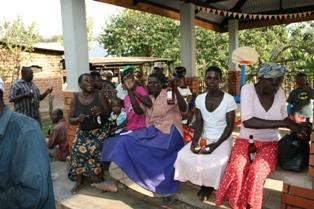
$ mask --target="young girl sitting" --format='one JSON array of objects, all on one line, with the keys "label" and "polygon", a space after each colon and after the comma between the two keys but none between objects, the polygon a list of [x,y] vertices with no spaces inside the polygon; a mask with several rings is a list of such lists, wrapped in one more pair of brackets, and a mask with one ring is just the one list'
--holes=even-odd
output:
[{"label": "young girl sitting", "polygon": [[113,99],[112,100],[112,111],[108,119],[109,121],[109,125],[108,132],[109,136],[117,135],[122,132],[127,123],[126,117],[126,113],[122,108],[122,100],[118,99],[120,98],[115,98]]}]

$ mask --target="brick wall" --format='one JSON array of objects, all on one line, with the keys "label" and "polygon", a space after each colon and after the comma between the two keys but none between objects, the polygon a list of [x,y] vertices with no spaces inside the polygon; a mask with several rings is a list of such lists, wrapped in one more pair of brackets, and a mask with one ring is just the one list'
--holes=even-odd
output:
[{"label": "brick wall", "polygon": [[240,95],[240,71],[230,70],[228,72],[228,93],[229,93],[234,96],[236,95]]},{"label": "brick wall", "polygon": [[186,77],[185,80],[187,86],[189,86],[189,87],[193,94],[194,94],[198,95],[200,92],[200,78],[198,77]]},{"label": "brick wall", "polygon": [[[59,63],[62,58],[62,54],[51,51],[46,51],[42,50],[38,52],[28,53],[23,54],[24,59],[21,64],[23,66],[37,65],[42,67],[42,70],[34,69],[34,77],[33,81],[38,87],[42,94],[51,84],[54,89],[52,93],[54,97],[54,101],[53,103],[55,107],[63,108],[63,103],[62,80],[62,74]],[[4,102],[12,108],[13,104],[9,102],[8,97],[11,82],[9,77],[5,82],[5,87]],[[43,100],[41,102],[40,112],[48,112],[49,109],[48,96]],[[0,60],[0,68],[12,68],[10,61]]]},{"label": "brick wall", "polygon": [[[311,137],[310,152],[309,168],[309,174],[312,178],[312,190],[314,190],[314,121],[312,124],[312,133]],[[314,194],[313,197],[314,199]]]},{"label": "brick wall", "polygon": [[[70,105],[72,99],[75,93],[66,91],[64,93],[64,115],[66,119],[67,119],[69,115]],[[69,145],[69,149],[71,150],[73,142],[75,138],[76,133],[77,125],[74,125],[68,124],[67,137],[67,138]]]}]

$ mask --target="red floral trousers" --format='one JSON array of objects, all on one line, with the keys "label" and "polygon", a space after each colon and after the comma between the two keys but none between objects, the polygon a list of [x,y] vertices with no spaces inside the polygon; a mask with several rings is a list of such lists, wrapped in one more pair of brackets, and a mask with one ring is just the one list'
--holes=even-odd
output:
[{"label": "red floral trousers", "polygon": [[216,193],[216,198],[215,202],[217,206],[221,205],[224,201],[228,201],[230,206],[234,209],[246,209],[248,204],[253,209],[258,209],[262,208],[263,187],[267,177],[271,173],[276,169],[277,159],[277,153],[278,149],[276,141],[268,142],[255,141],[254,143],[257,149],[255,159],[251,163],[249,159],[248,150],[249,145],[248,140],[238,138],[232,150],[231,156],[226,168],[226,170],[223,178]]}]

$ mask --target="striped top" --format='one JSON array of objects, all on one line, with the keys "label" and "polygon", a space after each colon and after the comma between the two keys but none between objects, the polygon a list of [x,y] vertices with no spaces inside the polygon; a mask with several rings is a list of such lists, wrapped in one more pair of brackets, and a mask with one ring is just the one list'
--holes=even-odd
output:
[{"label": "striped top", "polygon": [[33,97],[24,97],[14,103],[14,109],[15,111],[35,119],[37,120],[39,117],[39,112],[40,92],[37,86],[32,82],[26,82],[25,80],[21,79],[16,81],[10,86],[10,87],[9,99],[11,100],[20,95],[28,92],[31,91],[33,92]]}]

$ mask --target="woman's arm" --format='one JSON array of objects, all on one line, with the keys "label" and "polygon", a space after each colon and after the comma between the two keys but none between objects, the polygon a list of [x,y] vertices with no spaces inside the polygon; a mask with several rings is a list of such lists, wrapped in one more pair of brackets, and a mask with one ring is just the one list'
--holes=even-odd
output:
[{"label": "woman's arm", "polygon": [[187,104],[184,99],[181,95],[177,88],[178,87],[173,88],[175,89],[175,92],[179,108],[180,111],[184,113],[187,112]]},{"label": "woman's arm", "polygon": [[152,106],[152,102],[149,96],[146,96],[142,95],[139,93],[135,91],[134,92],[135,96],[140,100],[142,104],[149,108],[153,107]]},{"label": "woman's arm", "polygon": [[[227,124],[222,134],[218,140],[218,141],[215,142],[210,144],[205,147],[204,151],[201,152],[204,154],[209,154],[211,153],[227,139],[228,139],[232,132],[234,128],[235,112],[234,110],[227,113],[226,114],[226,122]],[[208,152],[207,150],[208,148]]]},{"label": "woman's arm", "polygon": [[69,116],[69,123],[73,125],[78,125],[79,123],[84,121],[86,117],[86,115],[85,114],[81,114],[77,117],[75,117],[75,113],[76,109],[75,110],[76,102],[76,98],[78,95],[79,94],[74,94],[74,96],[71,101],[70,105]]},{"label": "woman's arm", "polygon": [[128,95],[129,95],[132,107],[135,113],[139,115],[144,113],[143,109],[139,106],[141,105],[139,105],[134,92],[135,90],[135,88],[131,89],[128,89]]},{"label": "woman's arm", "polygon": [[268,120],[255,117],[253,117],[245,121],[243,121],[243,125],[247,128],[258,129],[265,129],[278,128],[282,127],[287,128],[295,132],[302,134],[307,135],[307,129],[306,125],[302,124],[295,123],[295,122],[288,118],[286,118],[283,120]]},{"label": "woman's arm", "polygon": [[199,139],[201,136],[203,129],[203,121],[201,113],[199,109],[197,108],[195,108],[195,112],[196,120],[194,124],[194,134],[191,145],[191,148],[190,148],[193,153],[198,153],[200,150],[200,148],[198,144]]},{"label": "woman's arm", "polygon": [[101,104],[101,113],[105,116],[103,117],[108,118],[112,110],[111,111],[111,107],[110,103],[107,98],[101,91],[97,92],[99,93],[99,96]]}]

